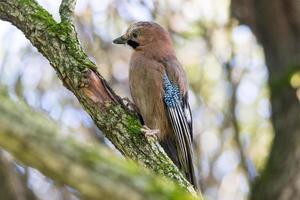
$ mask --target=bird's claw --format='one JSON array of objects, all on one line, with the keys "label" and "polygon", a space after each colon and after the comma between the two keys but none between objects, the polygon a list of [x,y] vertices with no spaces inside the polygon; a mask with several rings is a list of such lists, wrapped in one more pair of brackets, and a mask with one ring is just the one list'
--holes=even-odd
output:
[{"label": "bird's claw", "polygon": [[158,139],[158,136],[160,132],[159,129],[151,129],[145,125],[141,128],[142,133],[144,133],[145,137],[155,137],[153,138]]}]

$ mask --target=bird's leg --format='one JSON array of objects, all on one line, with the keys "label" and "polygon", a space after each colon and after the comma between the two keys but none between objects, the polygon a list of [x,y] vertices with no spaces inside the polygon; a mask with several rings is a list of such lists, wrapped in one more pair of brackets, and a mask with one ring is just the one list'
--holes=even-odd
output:
[{"label": "bird's leg", "polygon": [[156,139],[160,138],[159,137],[160,132],[159,129],[151,129],[145,125],[143,125],[143,127],[141,129],[142,133],[146,134],[145,135],[145,137],[154,137]]}]

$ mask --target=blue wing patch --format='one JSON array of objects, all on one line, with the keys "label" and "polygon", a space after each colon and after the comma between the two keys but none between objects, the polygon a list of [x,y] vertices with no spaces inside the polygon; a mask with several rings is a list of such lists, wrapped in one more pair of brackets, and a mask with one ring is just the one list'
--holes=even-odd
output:
[{"label": "blue wing patch", "polygon": [[182,98],[180,93],[179,86],[173,83],[169,79],[167,75],[165,74],[164,73],[163,81],[165,94],[164,95],[164,101],[168,107],[175,107],[175,106],[178,102],[180,103],[182,102]]}]

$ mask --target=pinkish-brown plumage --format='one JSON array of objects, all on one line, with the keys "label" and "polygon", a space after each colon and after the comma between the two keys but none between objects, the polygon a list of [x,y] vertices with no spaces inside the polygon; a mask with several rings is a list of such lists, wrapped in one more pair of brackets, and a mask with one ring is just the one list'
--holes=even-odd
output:
[{"label": "pinkish-brown plumage", "polygon": [[134,102],[138,108],[146,126],[152,129],[160,129],[159,141],[169,156],[191,183],[197,186],[193,163],[192,138],[191,113],[190,112],[187,97],[188,85],[184,71],[177,59],[174,51],[171,39],[168,32],[163,29],[160,25],[152,22],[138,22],[131,25],[125,34],[113,41],[114,43],[121,44],[129,44],[134,50],[131,57],[129,78],[131,94]]}]

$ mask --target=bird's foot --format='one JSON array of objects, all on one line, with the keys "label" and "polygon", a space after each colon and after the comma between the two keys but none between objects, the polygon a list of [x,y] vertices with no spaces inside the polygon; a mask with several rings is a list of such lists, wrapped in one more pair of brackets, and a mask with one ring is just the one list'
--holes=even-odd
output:
[{"label": "bird's foot", "polygon": [[160,133],[159,129],[151,129],[145,125],[141,128],[142,133],[144,133],[145,137],[152,137],[156,139],[158,139]]}]

